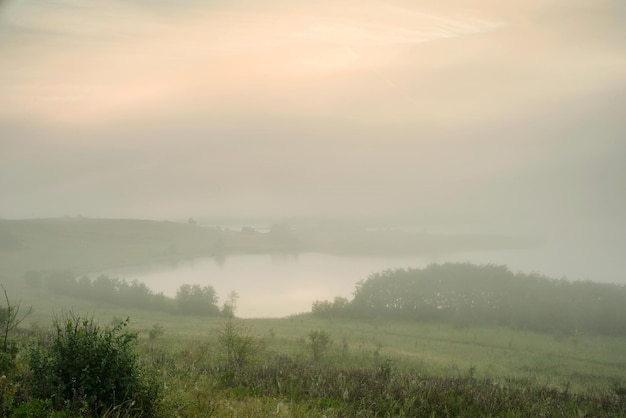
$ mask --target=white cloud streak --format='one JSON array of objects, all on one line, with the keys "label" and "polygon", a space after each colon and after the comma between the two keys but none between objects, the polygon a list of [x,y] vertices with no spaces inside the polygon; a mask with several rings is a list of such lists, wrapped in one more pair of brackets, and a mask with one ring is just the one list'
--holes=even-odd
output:
[{"label": "white cloud streak", "polygon": [[[532,170],[551,173],[546,167],[573,167],[590,152],[612,153],[624,128],[617,109],[626,84],[626,56],[623,41],[623,18],[603,2],[535,0],[517,4],[484,0],[410,2],[406,1],[234,2],[176,2],[175,8],[168,3],[113,1],[32,1],[11,2],[0,12],[0,194],[3,198],[0,216],[67,214],[138,216],[149,209],[161,216],[201,213],[311,214],[354,213],[386,214],[407,213],[503,213],[511,201],[532,201],[534,185],[522,187]],[[569,202],[551,205],[566,208],[576,194],[568,193]],[[577,204],[588,207],[583,196]]]}]

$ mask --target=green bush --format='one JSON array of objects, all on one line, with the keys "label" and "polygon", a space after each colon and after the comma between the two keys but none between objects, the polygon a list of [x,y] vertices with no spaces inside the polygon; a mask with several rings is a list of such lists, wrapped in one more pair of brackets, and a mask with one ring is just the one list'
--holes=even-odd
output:
[{"label": "green bush", "polygon": [[56,322],[56,337],[49,346],[32,350],[30,365],[33,380],[32,385],[33,395],[40,399],[52,399],[56,409],[87,410],[93,414],[101,414],[107,412],[114,412],[119,415],[154,415],[159,387],[153,377],[140,367],[135,350],[137,342],[137,334],[126,330],[128,319],[112,327],[100,328],[93,320],[71,315],[63,320]]},{"label": "green bush", "polygon": [[327,349],[331,342],[330,335],[328,332],[321,330],[316,330],[309,332],[308,336],[311,342],[311,347],[314,361],[319,361]]},{"label": "green bush", "polygon": [[252,336],[248,335],[243,323],[237,322],[232,316],[224,325],[219,334],[219,342],[226,354],[226,364],[227,370],[239,369],[252,363],[256,355],[261,349],[259,342]]},{"label": "green bush", "polygon": [[183,284],[178,289],[175,299],[178,305],[180,312],[184,314],[199,315],[218,315],[220,310],[217,304],[218,300],[215,290],[212,286],[201,286],[197,284],[192,285],[188,284]]},{"label": "green bush", "polygon": [[23,403],[13,410],[10,416],[12,418],[65,418],[71,416],[66,411],[55,411],[51,401],[49,400],[34,399]]}]

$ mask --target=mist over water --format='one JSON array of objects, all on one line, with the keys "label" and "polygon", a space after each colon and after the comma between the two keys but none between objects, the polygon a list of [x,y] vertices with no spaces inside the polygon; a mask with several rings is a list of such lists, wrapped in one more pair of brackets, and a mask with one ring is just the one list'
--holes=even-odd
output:
[{"label": "mist over water", "polygon": [[[542,248],[526,252],[458,255],[461,260],[508,264],[512,270],[537,271],[551,276],[622,282],[626,200],[622,180],[626,163],[626,123],[626,46],[623,41],[626,12],[621,2],[547,0],[507,3],[484,0],[454,1],[305,1],[167,2],[92,1],[86,4],[69,0],[52,1],[4,2],[0,10],[0,215],[2,219],[77,216],[92,218],[181,219],[304,219],[381,220],[382,225],[410,223],[425,231],[532,236],[544,241]],[[350,285],[370,272],[358,270],[350,278]],[[226,272],[238,263],[229,259],[221,271]],[[447,260],[445,254],[418,263]],[[296,265],[308,269],[305,254]]]},{"label": "mist over water", "polygon": [[[183,261],[167,265],[163,264],[139,267],[109,270],[102,273],[112,277],[118,277],[145,283],[152,291],[174,297],[178,288],[183,284],[209,285],[214,287],[222,304],[231,291],[237,292],[239,296],[237,315],[244,318],[255,317],[281,317],[309,311],[314,300],[333,300],[336,296],[351,299],[357,283],[375,273],[390,269],[422,268],[432,263],[459,262],[507,265],[512,272],[537,273],[556,278],[626,284],[626,277],[615,273],[622,262],[621,251],[611,246],[601,251],[602,257],[593,257],[583,248],[562,242],[558,243],[545,243],[535,248],[492,251],[473,251],[422,256],[389,256],[385,257],[343,256],[309,253],[295,255],[285,254],[263,255],[235,255],[219,258],[210,257]],[[100,273],[90,275],[95,278]]]}]

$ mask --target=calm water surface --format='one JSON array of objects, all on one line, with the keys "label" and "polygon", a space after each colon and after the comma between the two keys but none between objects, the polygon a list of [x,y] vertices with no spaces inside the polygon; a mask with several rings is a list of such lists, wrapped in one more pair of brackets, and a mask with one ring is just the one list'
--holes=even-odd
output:
[{"label": "calm water surface", "polygon": [[370,274],[388,269],[416,267],[423,267],[431,263],[452,261],[463,262],[505,264],[513,271],[536,272],[557,278],[566,277],[575,280],[591,280],[624,283],[624,278],[616,276],[624,270],[616,269],[622,262],[622,257],[616,253],[599,253],[592,258],[582,249],[578,252],[569,245],[545,245],[537,249],[457,253],[440,256],[388,257],[350,257],[311,253],[296,255],[244,255],[230,256],[221,261],[213,258],[204,258],[179,262],[174,265],[157,265],[106,271],[108,275],[144,282],[151,290],[173,297],[181,284],[213,285],[220,298],[220,306],[231,291],[235,291],[240,295],[237,312],[239,317],[281,317],[296,313],[309,311],[314,300],[332,300],[336,295],[351,298],[357,282],[367,278]]},{"label": "calm water surface", "polygon": [[168,296],[174,296],[182,283],[213,286],[220,298],[220,306],[230,291],[236,291],[239,295],[237,315],[241,317],[279,317],[310,310],[313,301],[318,300],[332,299],[337,296],[351,297],[357,282],[368,277],[372,273],[391,268],[418,266],[428,264],[427,260],[411,258],[344,257],[320,254],[301,254],[296,256],[292,255],[242,255],[230,256],[218,262],[215,258],[203,258],[179,262],[175,265],[156,265],[145,267],[110,270],[105,274],[143,282],[154,292],[162,292]]}]

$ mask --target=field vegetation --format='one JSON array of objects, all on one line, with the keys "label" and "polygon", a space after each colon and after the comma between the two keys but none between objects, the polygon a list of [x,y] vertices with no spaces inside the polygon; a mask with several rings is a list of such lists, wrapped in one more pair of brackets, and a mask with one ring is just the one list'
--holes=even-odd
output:
[{"label": "field vegetation", "polygon": [[[4,335],[0,368],[0,415],[16,417],[119,416],[195,417],[199,416],[244,417],[458,416],[563,417],[626,416],[626,337],[623,326],[626,302],[624,286],[569,282],[536,275],[514,274],[504,267],[461,264],[434,265],[425,269],[378,272],[358,284],[352,300],[312,301],[312,312],[278,319],[237,319],[237,293],[228,294],[222,306],[211,287],[183,285],[174,299],[155,294],[140,283],[104,276],[92,280],[82,276],[92,259],[76,259],[56,248],[58,259],[29,262],[19,248],[30,245],[23,234],[11,234],[16,239],[4,239],[2,281],[7,293],[0,305],[0,327]],[[98,263],[117,265],[118,254]],[[145,260],[129,256],[128,263]]]},{"label": "field vegetation", "polygon": [[[7,415],[19,416],[24,411],[57,411],[58,416],[223,416],[537,416],[624,416],[626,409],[624,338],[588,335],[569,335],[559,339],[550,334],[516,330],[504,327],[460,327],[450,324],[421,323],[393,320],[322,319],[305,314],[279,319],[240,320],[235,318],[184,316],[162,313],[150,316],[143,311],[130,312],[139,319],[129,324],[114,315],[121,312],[118,308],[94,314],[103,322],[98,326],[87,317],[65,316],[51,328],[33,324],[10,336],[17,346],[14,365],[3,373],[3,409]],[[133,397],[122,397],[107,401],[106,395],[92,395],[88,389],[92,381],[66,389],[62,398],[52,396],[52,388],[67,388],[59,383],[59,370],[75,370],[74,378],[67,376],[65,382],[73,382],[87,375],[85,363],[102,353],[125,351],[124,360],[132,359],[131,375],[140,379]],[[84,345],[76,344],[68,357],[62,357],[60,348],[82,338]],[[49,364],[64,364],[63,360],[75,368],[51,368]],[[156,402],[145,404],[146,394]]]}]

